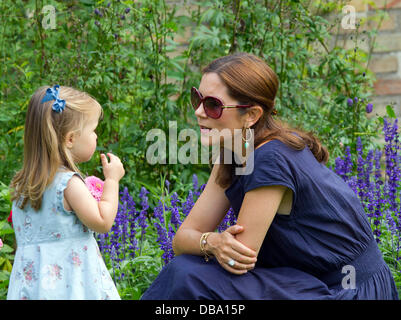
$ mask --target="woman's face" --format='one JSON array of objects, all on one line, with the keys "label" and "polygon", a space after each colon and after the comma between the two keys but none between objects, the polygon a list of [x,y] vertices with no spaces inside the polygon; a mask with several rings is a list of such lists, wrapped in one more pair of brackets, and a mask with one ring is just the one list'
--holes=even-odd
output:
[{"label": "woman's face", "polygon": [[[202,103],[195,112],[201,132],[201,143],[206,146],[211,146],[220,142],[220,146],[224,146],[232,150],[233,146],[234,133],[237,136],[235,141],[242,141],[242,137],[241,130],[245,125],[247,116],[246,115],[241,116],[238,108],[224,108],[221,117],[218,119],[214,119],[207,116]],[[198,89],[202,96],[202,97],[209,96],[217,97],[222,101],[224,105],[237,105],[240,103],[228,95],[228,90],[227,88],[216,73],[205,73],[202,78]],[[226,145],[223,144],[226,139]],[[240,129],[235,131],[233,129]]]}]

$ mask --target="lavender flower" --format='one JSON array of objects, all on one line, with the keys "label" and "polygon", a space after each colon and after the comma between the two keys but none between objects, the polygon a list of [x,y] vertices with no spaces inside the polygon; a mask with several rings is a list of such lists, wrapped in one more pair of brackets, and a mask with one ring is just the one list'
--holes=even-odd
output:
[{"label": "lavender flower", "polygon": [[128,188],[126,186],[121,194],[120,203],[125,204],[125,210],[126,220],[128,224],[128,234],[126,238],[128,241],[128,246],[129,256],[134,259],[135,253],[138,247],[137,244],[136,234],[138,222],[137,222],[139,214],[136,210],[135,206],[136,206],[135,202],[128,192]]},{"label": "lavender flower", "polygon": [[367,104],[366,108],[366,112],[369,113],[371,113],[373,109],[373,104],[369,103],[370,104]]},{"label": "lavender flower", "polygon": [[225,231],[227,228],[231,226],[236,224],[236,218],[235,213],[231,207],[230,208],[227,213],[218,227],[218,231],[221,232]]},{"label": "lavender flower", "polygon": [[154,225],[157,231],[158,236],[157,241],[160,247],[163,252],[162,257],[165,264],[166,264],[171,260],[174,255],[172,248],[172,240],[174,236],[174,232],[169,224],[167,228],[165,222],[164,213],[165,207],[163,203],[159,200],[158,204],[154,210]]},{"label": "lavender flower", "polygon": [[347,104],[350,108],[353,104],[353,100],[350,98],[348,98],[347,100]]},{"label": "lavender flower", "polygon": [[150,192],[145,189],[147,188],[142,187],[141,190],[139,197],[140,197],[142,201],[141,202],[142,209],[139,214],[138,219],[138,224],[141,229],[143,235],[145,233],[145,229],[146,229],[148,225],[147,222],[147,211],[149,207],[148,203],[148,199],[147,194]]},{"label": "lavender flower", "polygon": [[345,150],[345,156],[343,160],[341,157],[337,157],[335,161],[335,166],[334,171],[346,182],[348,181],[349,177],[349,176],[352,172],[353,164],[351,157],[350,151],[350,147],[348,145]]},{"label": "lavender flower", "polygon": [[180,203],[180,200],[178,198],[178,194],[175,192],[174,192],[171,197],[170,202],[172,207],[176,207],[179,201]]},{"label": "lavender flower", "polygon": [[368,152],[365,160],[363,155],[361,139],[357,138],[357,156],[356,175],[350,177],[352,169],[352,163],[349,151],[349,147],[346,148],[348,155],[343,158],[339,156],[335,162],[335,172],[344,179],[359,198],[371,223],[373,233],[376,241],[380,243],[383,235],[382,228],[386,228],[390,231],[392,248],[394,253],[395,259],[399,258],[401,227],[401,209],[399,200],[401,187],[400,185],[401,175],[401,157],[399,151],[400,147],[398,129],[398,121],[396,118],[393,124],[389,123],[387,119],[384,119],[384,125],[383,129],[385,141],[384,153],[386,169],[384,178],[382,177],[380,161],[383,152],[378,150]]},{"label": "lavender flower", "polygon": [[384,125],[385,141],[387,142],[385,146],[386,166],[386,174],[388,178],[388,191],[387,196],[390,201],[390,207],[392,211],[397,211],[396,194],[397,189],[401,175],[398,161],[399,161],[398,152],[399,147],[398,143],[398,132],[397,134],[398,127],[397,125],[398,119],[395,119],[392,128],[388,123],[386,119],[384,119]]},{"label": "lavender flower", "polygon": [[105,254],[105,245],[106,247],[105,240],[105,235],[103,234],[99,234],[98,239],[99,239],[98,241],[99,249],[102,254]]},{"label": "lavender flower", "polygon": [[357,139],[357,153],[358,157],[357,166],[357,178],[358,194],[361,201],[365,209],[366,206],[365,203],[366,196],[365,193],[366,182],[366,176],[364,168],[365,162],[363,158],[362,144],[359,136]]},{"label": "lavender flower", "polygon": [[194,194],[197,196],[195,197],[199,197],[200,193],[198,184],[198,178],[196,174],[193,174],[192,180],[193,184],[193,186]]},{"label": "lavender flower", "polygon": [[194,204],[193,196],[193,192],[190,190],[189,189],[188,195],[186,200],[182,205],[182,211],[185,217],[186,216],[187,216],[192,208]]}]

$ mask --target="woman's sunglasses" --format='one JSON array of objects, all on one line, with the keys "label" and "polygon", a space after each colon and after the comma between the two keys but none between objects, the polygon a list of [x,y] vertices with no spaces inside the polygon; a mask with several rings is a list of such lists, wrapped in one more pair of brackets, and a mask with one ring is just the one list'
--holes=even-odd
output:
[{"label": "woman's sunglasses", "polygon": [[218,97],[207,96],[203,98],[200,92],[194,87],[192,87],[191,92],[191,104],[196,111],[202,102],[206,115],[211,118],[216,119],[220,118],[222,114],[223,108],[245,108],[253,106],[251,105],[224,105],[222,101]]}]

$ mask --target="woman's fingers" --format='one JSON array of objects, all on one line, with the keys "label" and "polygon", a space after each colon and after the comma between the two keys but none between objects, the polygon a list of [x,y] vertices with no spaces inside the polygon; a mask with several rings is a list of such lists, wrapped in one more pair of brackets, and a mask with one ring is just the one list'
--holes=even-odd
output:
[{"label": "woman's fingers", "polygon": [[[240,275],[245,273],[254,268],[254,265],[246,265],[239,262],[228,257],[223,257],[225,258],[221,258],[219,262],[222,267],[228,271],[232,273]],[[229,264],[230,260],[234,261],[233,262],[233,264]]]},{"label": "woman's fingers", "polygon": [[[249,270],[253,269],[257,260],[257,253],[243,244],[239,241],[235,239],[235,235],[240,233],[245,229],[239,225],[235,225],[226,229],[223,233],[215,234],[219,236],[213,241],[215,245],[212,245],[214,255],[223,268],[232,273],[240,275],[245,273]],[[215,242],[217,238],[219,241]]]},{"label": "woman's fingers", "polygon": [[[223,268],[230,272],[237,274],[243,274],[250,270],[254,268],[257,260],[257,255],[255,251],[247,247],[237,240],[235,238],[232,234],[238,231],[243,228],[240,226],[232,226],[222,233],[222,241],[218,251],[215,254]],[[228,262],[232,260],[230,264]]]},{"label": "woman's fingers", "polygon": [[256,256],[254,257],[252,257],[241,254],[234,250],[233,250],[227,255],[236,261],[242,264],[249,266],[249,265],[253,265],[255,264],[257,260]]},{"label": "woman's fingers", "polygon": [[231,245],[231,248],[235,251],[239,253],[241,255],[252,258],[256,258],[257,254],[255,251],[247,247],[237,240],[236,239],[232,239],[234,240]]},{"label": "woman's fingers", "polygon": [[240,233],[244,230],[243,226],[238,225],[235,225],[231,226],[224,231],[227,232],[233,235]]},{"label": "woman's fingers", "polygon": [[232,232],[235,232],[239,233],[243,231],[243,227],[242,226],[234,225],[229,228],[222,233],[225,235],[225,244],[230,247],[237,252],[242,255],[253,258],[256,258],[257,254],[254,250],[251,249],[246,246],[239,241],[235,239]]}]

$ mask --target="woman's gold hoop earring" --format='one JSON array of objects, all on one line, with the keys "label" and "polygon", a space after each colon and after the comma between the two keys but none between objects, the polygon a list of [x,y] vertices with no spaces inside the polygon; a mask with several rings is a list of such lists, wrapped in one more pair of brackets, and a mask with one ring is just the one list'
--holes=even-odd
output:
[{"label": "woman's gold hoop earring", "polygon": [[245,141],[245,148],[247,149],[249,146],[249,140],[250,142],[253,138],[253,136],[252,129],[248,128],[245,128],[245,137],[247,136],[246,131],[246,129],[249,129],[250,134],[250,138],[248,139],[245,138],[245,140],[243,135],[242,137],[243,141]]}]

